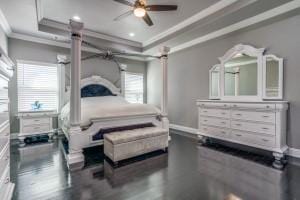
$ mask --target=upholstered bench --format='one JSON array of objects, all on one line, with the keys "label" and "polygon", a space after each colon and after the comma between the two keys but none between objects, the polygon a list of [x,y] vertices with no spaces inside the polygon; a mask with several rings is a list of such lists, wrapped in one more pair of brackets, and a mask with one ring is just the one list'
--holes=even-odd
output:
[{"label": "upholstered bench", "polygon": [[168,131],[164,129],[157,127],[146,127],[148,128],[143,128],[131,130],[115,132],[104,135],[104,154],[116,164],[119,161],[130,158],[161,149],[166,150],[168,146]]}]

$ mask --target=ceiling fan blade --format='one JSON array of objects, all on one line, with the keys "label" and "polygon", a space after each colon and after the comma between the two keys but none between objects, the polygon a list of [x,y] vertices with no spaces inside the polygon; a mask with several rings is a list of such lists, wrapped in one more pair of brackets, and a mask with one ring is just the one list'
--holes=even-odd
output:
[{"label": "ceiling fan blade", "polygon": [[123,19],[131,15],[132,13],[133,15],[133,11],[131,10],[129,11],[124,13],[114,19],[114,21],[118,21]]},{"label": "ceiling fan blade", "polygon": [[154,25],[153,24],[153,23],[149,15],[148,16],[147,12],[143,18],[146,23],[150,26]]},{"label": "ceiling fan blade", "polygon": [[113,0],[115,1],[122,4],[132,7],[134,7],[134,3],[128,2],[130,1],[122,0]]},{"label": "ceiling fan blade", "polygon": [[176,5],[149,5],[145,6],[146,10],[149,11],[170,11],[177,10],[178,6]]}]

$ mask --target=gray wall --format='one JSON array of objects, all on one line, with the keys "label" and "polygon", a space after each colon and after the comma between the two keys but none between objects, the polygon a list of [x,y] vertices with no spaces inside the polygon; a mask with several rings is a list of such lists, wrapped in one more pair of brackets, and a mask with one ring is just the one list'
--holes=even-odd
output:
[{"label": "gray wall", "polygon": [[7,47],[8,40],[6,35],[4,31],[0,25],[0,46],[5,53],[7,53],[8,48]]},{"label": "gray wall", "polygon": [[[15,62],[19,59],[20,60],[38,61],[40,62],[57,63],[56,58],[57,54],[64,54],[68,56],[70,53],[70,49],[62,48],[41,44],[10,38],[8,41],[8,52],[11,59]],[[93,75],[99,75],[103,77],[116,84],[118,88],[120,85],[120,74],[117,66],[115,63],[108,61],[99,59],[95,58],[97,59],[87,60],[82,62],[82,78],[84,78]],[[15,116],[18,110],[17,93],[17,84],[16,73],[15,73],[10,83],[10,89],[11,111],[11,132],[16,134],[19,130],[19,122]],[[138,73],[143,73],[145,78],[145,89],[146,89],[147,77],[146,62],[124,59],[120,58],[119,61],[121,63],[127,64],[127,71]],[[69,77],[70,65],[66,65],[66,76]],[[147,99],[146,92],[145,90],[145,95],[144,99]],[[83,53],[83,56],[89,55],[87,53]],[[66,82],[70,79],[66,78]]]},{"label": "gray wall", "polygon": [[[288,119],[288,145],[295,148],[300,148],[300,126],[299,122],[300,116],[300,93],[299,88],[300,66],[299,67],[300,59],[299,53],[300,51],[300,15],[290,18],[252,30],[235,33],[225,37],[194,46],[184,50],[170,55],[169,60],[169,116],[171,123],[190,127],[197,128],[197,111],[195,103],[197,99],[207,99],[209,90],[208,86],[209,82],[209,71],[210,67],[218,62],[217,58],[221,56],[229,49],[235,45],[241,43],[250,44],[259,47],[263,47],[267,48],[267,53],[277,54],[285,59],[284,72],[284,99],[290,101],[290,109]],[[148,63],[148,103],[159,105],[160,97],[160,88],[161,79],[158,80],[161,74],[158,61],[152,61]]]}]

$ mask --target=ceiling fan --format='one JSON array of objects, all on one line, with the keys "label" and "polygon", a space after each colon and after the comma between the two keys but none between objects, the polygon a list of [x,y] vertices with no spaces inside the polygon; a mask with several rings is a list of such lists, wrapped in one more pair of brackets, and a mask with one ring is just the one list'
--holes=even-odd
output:
[{"label": "ceiling fan", "polygon": [[147,12],[150,11],[172,11],[177,10],[177,5],[147,5],[146,0],[137,0],[133,3],[126,0],[113,0],[115,1],[128,6],[132,7],[132,10],[129,11],[115,18],[114,21],[118,21],[132,14],[134,14],[136,17],[143,18],[144,21],[150,26],[154,25],[150,17]]}]

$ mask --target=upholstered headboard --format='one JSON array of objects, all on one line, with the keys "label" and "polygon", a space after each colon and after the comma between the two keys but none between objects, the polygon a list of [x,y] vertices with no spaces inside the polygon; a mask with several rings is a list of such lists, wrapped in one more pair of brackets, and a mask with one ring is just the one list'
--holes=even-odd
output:
[{"label": "upholstered headboard", "polygon": [[116,86],[109,81],[99,76],[92,76],[81,80],[81,96],[82,98],[86,97],[105,96],[117,96],[121,95],[120,90],[119,88],[115,87]]},{"label": "upholstered headboard", "polygon": [[[92,76],[81,80],[81,96],[82,98],[86,97],[101,96],[121,96],[120,89],[115,86],[109,81],[99,76]],[[64,101],[63,105],[65,105],[68,101],[69,103],[70,95],[70,87],[68,86],[65,92],[64,97]]]},{"label": "upholstered headboard", "polygon": [[83,88],[81,88],[81,98],[88,97],[105,96],[116,96],[116,95],[112,93],[109,89],[102,85],[92,84],[90,85],[88,85]]}]

